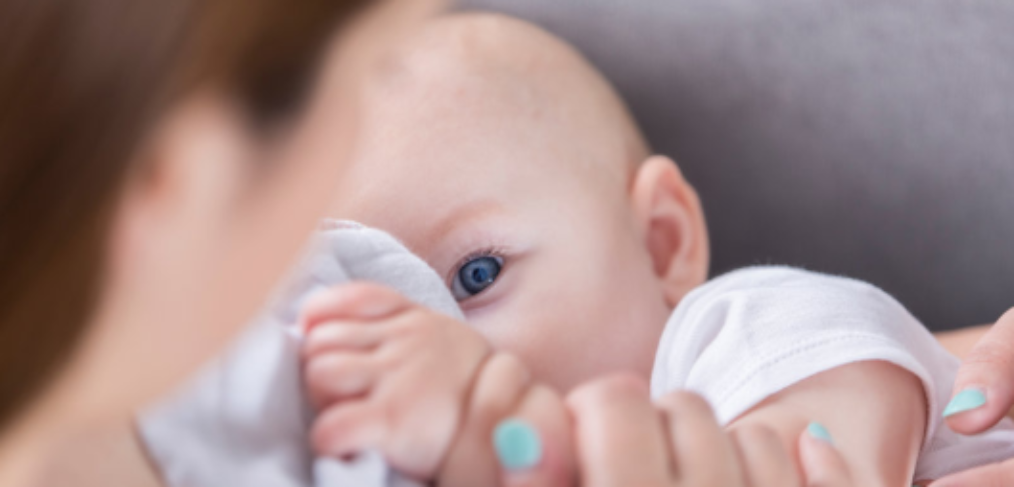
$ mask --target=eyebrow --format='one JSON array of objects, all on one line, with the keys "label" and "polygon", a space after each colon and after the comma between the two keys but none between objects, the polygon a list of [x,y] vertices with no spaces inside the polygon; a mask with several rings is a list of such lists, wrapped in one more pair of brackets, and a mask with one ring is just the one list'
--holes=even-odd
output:
[{"label": "eyebrow", "polygon": [[488,218],[492,214],[498,214],[503,212],[503,206],[495,201],[488,199],[461,204],[441,218],[424,233],[424,241],[431,245],[438,242],[453,232],[453,230],[469,222]]}]

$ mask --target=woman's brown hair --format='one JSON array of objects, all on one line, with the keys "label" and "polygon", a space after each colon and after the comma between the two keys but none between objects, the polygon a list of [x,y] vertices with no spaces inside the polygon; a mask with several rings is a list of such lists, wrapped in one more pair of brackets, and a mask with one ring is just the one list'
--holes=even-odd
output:
[{"label": "woman's brown hair", "polygon": [[103,262],[112,209],[145,134],[175,99],[201,84],[211,83],[231,90],[256,118],[267,121],[293,108],[331,31],[367,0],[0,0],[0,430],[4,429],[69,356],[82,336],[101,286]]}]

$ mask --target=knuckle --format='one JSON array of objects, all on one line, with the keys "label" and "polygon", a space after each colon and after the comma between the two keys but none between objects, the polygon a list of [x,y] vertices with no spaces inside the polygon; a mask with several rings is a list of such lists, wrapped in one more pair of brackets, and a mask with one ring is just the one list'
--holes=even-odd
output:
[{"label": "knuckle", "polygon": [[328,324],[325,323],[310,330],[303,342],[302,351],[304,357],[313,357],[326,353],[327,349],[337,342],[336,338],[339,334],[338,330],[333,329],[338,325]]},{"label": "knuckle", "polygon": [[965,374],[976,374],[987,371],[1001,370],[1014,372],[1014,344],[1010,344],[1003,342],[996,341],[978,345],[971,351],[964,361],[962,372]]},{"label": "knuckle", "polygon": [[429,335],[435,333],[435,324],[433,318],[426,309],[419,307],[415,307],[401,313],[391,328],[395,335],[402,338]]}]

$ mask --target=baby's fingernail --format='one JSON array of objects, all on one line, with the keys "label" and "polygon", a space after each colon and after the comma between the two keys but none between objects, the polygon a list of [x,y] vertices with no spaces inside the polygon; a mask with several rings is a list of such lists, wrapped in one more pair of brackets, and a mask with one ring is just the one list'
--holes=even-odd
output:
[{"label": "baby's fingernail", "polygon": [[833,439],[829,431],[821,424],[817,422],[810,422],[807,427],[806,430],[809,435],[814,438],[827,443],[833,445]]},{"label": "baby's fingernail", "polygon": [[504,468],[510,471],[528,470],[538,464],[542,456],[542,442],[536,429],[527,422],[519,419],[507,419],[498,424],[493,435],[494,445],[499,461]]},{"label": "baby's fingernail", "polygon": [[986,404],[986,395],[982,390],[975,388],[969,388],[961,391],[954,396],[943,411],[943,417],[946,418],[964,412],[979,408]]}]

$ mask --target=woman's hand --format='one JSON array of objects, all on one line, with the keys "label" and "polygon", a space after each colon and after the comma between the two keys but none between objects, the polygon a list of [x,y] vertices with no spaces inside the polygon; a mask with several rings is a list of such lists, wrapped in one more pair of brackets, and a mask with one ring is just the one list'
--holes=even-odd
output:
[{"label": "woman's hand", "polygon": [[954,431],[964,434],[976,434],[988,429],[1004,417],[1014,403],[1014,309],[1011,309],[991,328],[965,358],[956,380],[953,398],[946,411],[948,424]]},{"label": "woman's hand", "polygon": [[[979,342],[966,357],[957,377],[952,401],[945,410],[948,426],[960,434],[976,434],[990,428],[1006,415],[1014,403],[1014,309],[1010,309]],[[1014,461],[1007,461],[956,474],[934,483],[934,487],[971,485],[1014,486]]]},{"label": "woman's hand", "polygon": [[[851,487],[850,472],[835,449],[826,430],[815,424],[800,436],[798,447],[798,461],[773,431],[760,426],[742,428],[730,436],[721,429],[707,404],[697,395],[682,392],[668,395],[655,404],[650,401],[647,387],[641,379],[625,376],[615,376],[594,381],[573,391],[566,400],[573,427],[573,441],[563,441],[557,436],[570,428],[550,427],[561,415],[534,415],[539,408],[533,408],[506,452],[497,447],[502,471],[501,486],[575,486],[566,466],[576,462],[578,484],[587,487],[663,487]],[[556,449],[574,447],[574,459]],[[515,462],[524,456],[528,461]]]},{"label": "woman's hand", "polygon": [[696,395],[684,392],[671,393],[654,404],[649,401],[647,386],[639,379],[621,376],[603,379],[577,389],[567,399],[575,419],[577,452],[583,484],[587,487],[664,486],[699,487],[787,487],[800,486],[823,487],[845,487],[853,485],[846,465],[834,448],[827,430],[815,424],[801,435],[799,442],[799,469],[793,457],[773,431],[759,426],[741,429],[731,436],[722,431],[705,401]]}]

